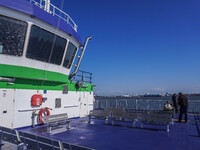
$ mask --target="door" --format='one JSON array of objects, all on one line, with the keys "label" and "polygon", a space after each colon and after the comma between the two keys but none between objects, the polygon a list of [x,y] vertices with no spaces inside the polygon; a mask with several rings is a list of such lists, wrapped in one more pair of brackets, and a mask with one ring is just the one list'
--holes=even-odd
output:
[{"label": "door", "polygon": [[87,93],[85,92],[80,92],[80,98],[79,96],[80,102],[80,117],[84,117],[84,116],[88,115],[88,104]]},{"label": "door", "polygon": [[14,89],[0,89],[0,126],[6,127],[9,128],[13,128],[14,106]]}]

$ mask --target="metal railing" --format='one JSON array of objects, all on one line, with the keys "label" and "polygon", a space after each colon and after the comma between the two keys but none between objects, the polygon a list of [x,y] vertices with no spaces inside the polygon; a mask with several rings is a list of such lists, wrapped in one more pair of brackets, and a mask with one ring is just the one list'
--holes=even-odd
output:
[{"label": "metal railing", "polygon": [[77,74],[70,80],[77,82],[79,81],[83,83],[87,83],[92,84],[92,73],[80,70],[78,70]]},{"label": "metal railing", "polygon": [[78,26],[76,24],[69,15],[54,5],[50,3],[50,0],[49,1],[47,0],[29,0],[29,1],[42,9],[46,11],[54,16],[56,16],[68,23],[77,33],[77,30]]},{"label": "metal railing", "polygon": [[[94,109],[114,108],[123,108],[128,109],[145,110],[163,110],[164,106],[166,103],[166,101],[164,100],[154,100],[132,99],[108,99],[110,100],[103,99],[99,99],[101,100],[96,99],[94,103]],[[189,100],[189,103],[188,112],[200,112],[200,100]]]}]

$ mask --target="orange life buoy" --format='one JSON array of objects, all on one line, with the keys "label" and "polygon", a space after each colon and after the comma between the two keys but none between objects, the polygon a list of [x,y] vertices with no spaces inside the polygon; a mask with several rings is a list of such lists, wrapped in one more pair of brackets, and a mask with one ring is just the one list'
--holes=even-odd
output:
[{"label": "orange life buoy", "polygon": [[38,116],[38,120],[39,124],[44,124],[44,118],[42,117],[47,116],[51,115],[50,114],[49,108],[45,107],[46,108],[43,108],[39,111]]}]

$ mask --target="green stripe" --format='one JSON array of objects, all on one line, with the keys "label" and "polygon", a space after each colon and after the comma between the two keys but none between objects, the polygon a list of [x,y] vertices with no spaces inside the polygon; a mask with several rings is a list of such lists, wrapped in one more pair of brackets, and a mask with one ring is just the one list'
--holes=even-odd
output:
[{"label": "green stripe", "polygon": [[53,82],[45,81],[45,82],[37,80],[20,79],[16,79],[16,80],[13,85],[9,85],[8,82],[0,82],[0,88],[11,89],[24,89],[41,90],[53,90],[62,91],[64,85],[68,85],[68,91],[79,91],[92,92],[93,90],[93,85],[89,84],[84,84],[84,86],[89,86],[86,88],[76,88],[75,84],[77,83],[73,82],[69,82],[66,84],[59,83],[57,82]]},{"label": "green stripe", "polygon": [[[93,85],[91,84],[84,84],[84,86],[89,86],[86,88],[76,88],[75,84],[77,83],[73,82],[69,82],[68,80],[68,76],[60,73],[58,73],[47,71],[36,69],[24,67],[17,66],[5,65],[0,64],[0,76],[3,77],[15,77],[16,79],[13,85],[9,85],[8,82],[4,82],[0,81],[0,88],[13,89],[24,89],[43,90],[55,90],[62,91],[64,85],[68,85],[68,90],[71,91],[81,91],[92,92],[93,90]],[[41,81],[44,80],[46,81]],[[45,75],[46,73],[46,77]]]},{"label": "green stripe", "polygon": [[0,64],[0,76],[7,77],[13,77],[20,78],[33,79],[42,80],[55,81],[65,83],[69,82],[68,81],[68,77],[67,75],[55,72],[48,71],[37,69],[25,67],[19,66],[8,65]]}]

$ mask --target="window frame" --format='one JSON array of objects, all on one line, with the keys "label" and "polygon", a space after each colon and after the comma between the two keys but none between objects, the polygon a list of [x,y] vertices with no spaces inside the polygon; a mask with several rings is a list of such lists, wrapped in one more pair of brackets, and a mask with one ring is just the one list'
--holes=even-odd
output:
[{"label": "window frame", "polygon": [[26,47],[25,49],[26,43],[26,41],[28,37],[27,35],[29,27],[29,25],[27,21],[16,18],[9,16],[0,14],[0,16],[6,17],[11,19],[23,22],[26,24],[26,28],[24,36],[24,40],[22,48],[22,55],[14,55],[4,54],[0,53],[0,55],[4,55],[18,57],[23,57],[23,56],[26,51]]},{"label": "window frame", "polygon": [[[77,53],[79,49],[74,43],[69,40],[66,47],[66,50],[65,54],[63,58],[62,67],[66,69],[71,70],[71,69],[73,65],[73,63],[76,57]],[[74,57],[72,61],[72,66],[71,64],[70,68],[65,67],[64,64],[65,58],[67,51],[69,43],[71,43],[75,48],[76,46],[76,50],[77,49]]]},{"label": "window frame", "polygon": [[[39,25],[33,23],[30,25],[30,29],[29,33],[30,32],[28,40],[27,38],[28,42],[25,56],[28,60],[29,59],[34,60],[45,63],[49,63],[49,64],[54,65],[61,66],[63,64],[63,60],[65,55],[69,40],[66,38],[58,34],[54,33],[51,31],[43,27],[42,27]],[[48,62],[32,58],[27,57],[27,54],[30,41],[31,36],[31,32],[32,26],[35,26],[50,33],[55,35],[65,40],[66,40],[64,51],[61,61],[61,63],[59,65],[55,63],[50,63],[50,60],[49,62]]]}]

